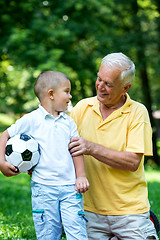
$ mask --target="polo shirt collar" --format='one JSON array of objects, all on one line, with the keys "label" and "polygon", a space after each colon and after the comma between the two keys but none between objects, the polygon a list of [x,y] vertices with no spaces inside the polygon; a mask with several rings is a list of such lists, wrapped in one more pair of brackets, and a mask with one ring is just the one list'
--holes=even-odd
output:
[{"label": "polo shirt collar", "polygon": [[57,119],[61,117],[63,117],[65,120],[67,116],[66,115],[64,112],[60,112],[58,117],[56,118],[51,114],[49,113],[43,108],[41,104],[39,104],[39,106],[38,110],[44,118],[45,120],[48,116],[50,118]]},{"label": "polo shirt collar", "polygon": [[[133,103],[133,99],[132,101],[128,93],[126,93],[126,101],[124,105],[115,111],[117,112],[121,113],[119,114],[127,113],[131,111],[130,107]],[[92,108],[97,114],[101,115],[99,107],[99,102],[97,98],[98,97],[94,97],[93,96],[92,101],[91,101],[87,104],[92,107]]]},{"label": "polo shirt collar", "polygon": [[132,101],[129,95],[129,94],[126,93],[126,101],[124,105],[120,108],[118,109],[122,112],[120,113],[127,113],[131,111],[130,107],[133,103],[133,99]]}]

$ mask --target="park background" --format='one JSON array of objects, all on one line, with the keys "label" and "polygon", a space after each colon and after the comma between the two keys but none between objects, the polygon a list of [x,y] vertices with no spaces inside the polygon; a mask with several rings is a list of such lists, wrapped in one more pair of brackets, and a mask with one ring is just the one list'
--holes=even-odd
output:
[{"label": "park background", "polygon": [[[159,112],[160,106],[160,0],[100,0],[52,0],[48,1],[32,0],[0,0],[0,114],[0,133],[4,130],[18,118],[23,114],[31,111],[38,106],[38,101],[35,96],[33,90],[34,83],[40,72],[47,70],[61,71],[68,76],[72,84],[72,101],[73,107],[80,99],[95,95],[95,84],[97,73],[102,58],[107,54],[113,52],[122,52],[131,58],[134,62],[136,66],[136,75],[132,87],[129,91],[131,98],[144,104],[147,108],[150,116],[153,132],[153,157],[145,158],[145,168],[149,191],[149,198],[152,209],[160,219],[160,201],[159,197],[160,181],[160,116]],[[30,177],[26,174],[21,174],[15,177],[7,178],[0,174],[0,239],[36,239],[31,215],[30,192]]]}]

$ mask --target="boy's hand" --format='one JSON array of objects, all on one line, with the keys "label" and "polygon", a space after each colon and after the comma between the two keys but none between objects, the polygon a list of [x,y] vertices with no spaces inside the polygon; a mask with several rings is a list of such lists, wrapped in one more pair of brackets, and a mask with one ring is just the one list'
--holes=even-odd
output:
[{"label": "boy's hand", "polygon": [[76,180],[75,186],[75,190],[81,192],[79,193],[83,193],[86,192],[89,188],[89,183],[86,177],[78,177]]},{"label": "boy's hand", "polygon": [[0,163],[0,169],[3,174],[7,177],[9,177],[17,175],[21,172],[17,171],[17,168],[12,165],[6,161],[3,161],[3,163]]},{"label": "boy's hand", "polygon": [[32,177],[32,173],[34,169],[33,167],[32,169],[28,170],[28,176],[29,174],[31,178]]}]

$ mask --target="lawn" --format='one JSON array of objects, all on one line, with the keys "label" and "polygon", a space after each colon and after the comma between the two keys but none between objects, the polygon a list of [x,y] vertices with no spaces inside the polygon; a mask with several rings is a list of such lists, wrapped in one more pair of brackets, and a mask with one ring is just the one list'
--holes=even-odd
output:
[{"label": "lawn", "polygon": [[[31,196],[30,191],[30,176],[27,174],[23,173],[13,177],[9,178],[5,177],[1,172],[0,174],[0,229],[0,239],[2,240],[25,239],[29,240],[30,239],[34,240],[36,239],[34,227],[32,217]],[[61,239],[65,239],[64,235]]]},{"label": "lawn", "polygon": [[[5,240],[21,239],[25,239],[29,240],[30,239],[34,240],[36,239],[33,222],[32,220],[30,192],[30,176],[26,174],[19,174],[18,176],[7,178],[1,174],[0,175],[0,233],[0,239]],[[160,169],[154,169],[148,168],[146,171],[146,176],[148,183],[149,194],[149,198],[151,206],[151,208],[156,214],[160,221],[160,199],[159,195],[160,183]],[[65,240],[65,237],[61,238]]]}]

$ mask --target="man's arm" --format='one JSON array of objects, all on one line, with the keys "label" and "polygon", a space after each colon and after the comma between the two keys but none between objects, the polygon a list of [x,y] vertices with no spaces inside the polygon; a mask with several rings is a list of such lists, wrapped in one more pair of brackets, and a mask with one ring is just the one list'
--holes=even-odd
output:
[{"label": "man's arm", "polygon": [[105,147],[101,145],[91,142],[79,137],[75,137],[73,138],[72,138],[70,143],[69,146],[70,153],[72,154],[72,157],[81,155],[82,154],[86,155],[90,155],[100,161],[114,168],[124,170],[133,171],[133,172],[137,170],[139,166],[141,159],[143,155],[142,153],[125,152],[112,150]]},{"label": "man's arm", "polygon": [[5,160],[5,150],[7,141],[10,137],[7,130],[5,130],[0,137],[0,169],[3,174],[8,177],[14,176],[18,174],[20,174],[16,172],[17,170],[16,168]]},{"label": "man's arm", "polygon": [[74,164],[76,173],[76,177],[77,177],[75,185],[75,190],[81,192],[79,193],[83,193],[88,190],[89,186],[89,183],[86,177],[84,162],[83,156],[81,155],[77,156],[74,156],[73,159]]}]

